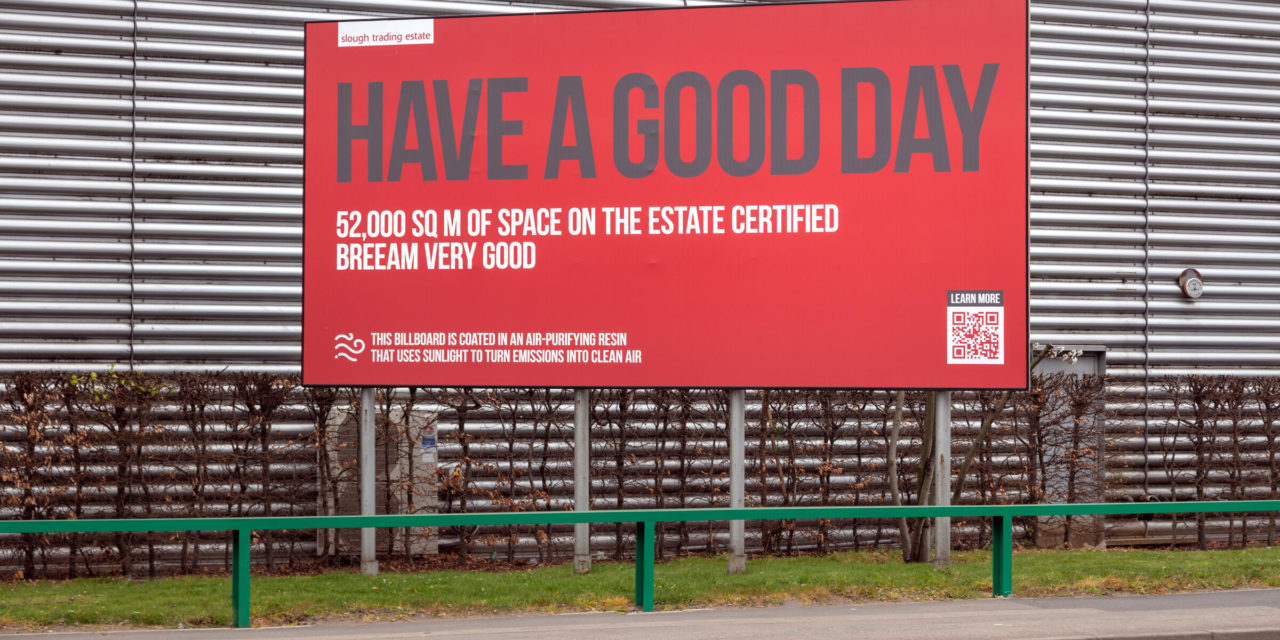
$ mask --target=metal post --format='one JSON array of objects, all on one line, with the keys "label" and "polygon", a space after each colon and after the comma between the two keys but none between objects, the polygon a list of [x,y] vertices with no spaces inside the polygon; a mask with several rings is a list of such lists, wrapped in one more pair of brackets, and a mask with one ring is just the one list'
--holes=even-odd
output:
[{"label": "metal post", "polygon": [[992,597],[1010,597],[1012,589],[1012,515],[993,516],[992,521]]},{"label": "metal post", "polygon": [[652,611],[654,607],[654,573],[655,551],[655,537],[656,523],[651,521],[636,522],[635,590],[635,604],[643,611]]},{"label": "metal post", "polygon": [[[743,508],[745,504],[745,391],[741,389],[729,390],[729,414],[730,500],[732,508]],[[743,520],[731,520],[730,525],[730,548],[731,553],[728,563],[728,573],[745,573],[745,524]]]},{"label": "metal post", "polygon": [[[935,395],[935,431],[934,462],[936,471],[934,489],[935,503],[940,506],[949,506],[952,491],[951,458],[951,391],[938,391]],[[951,523],[949,517],[939,517],[934,520],[934,569],[947,568],[951,566]]]},{"label": "metal post", "polygon": [[[590,425],[589,421],[590,403],[590,393],[588,389],[577,389],[575,393],[574,434],[574,511],[590,511]],[[591,567],[590,546],[590,523],[574,523],[574,572],[580,574],[589,572]]]},{"label": "metal post", "polygon": [[233,626],[237,628],[247,628],[251,626],[250,613],[250,559],[251,531],[247,529],[232,530],[232,588]]},{"label": "metal post", "polygon": [[[361,389],[359,431],[359,470],[360,514],[364,516],[375,515],[375,473],[376,469],[375,442],[375,389],[371,387]],[[376,529],[369,527],[360,529],[360,541],[361,549],[360,560],[361,574],[368,576],[375,576],[379,573],[376,552]]]}]

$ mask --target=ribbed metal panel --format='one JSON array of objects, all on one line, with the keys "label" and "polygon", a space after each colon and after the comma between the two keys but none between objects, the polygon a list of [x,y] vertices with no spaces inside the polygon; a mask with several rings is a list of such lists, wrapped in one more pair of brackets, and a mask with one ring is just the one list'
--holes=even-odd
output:
[{"label": "ribbed metal panel", "polygon": [[[1222,2],[1177,0],[1077,0],[1032,3],[1031,211],[1032,340],[1049,343],[1075,342],[1107,345],[1108,372],[1120,380],[1108,398],[1110,499],[1167,500],[1173,497],[1168,469],[1187,474],[1187,453],[1162,436],[1174,421],[1160,379],[1180,375],[1276,376],[1280,371],[1280,113],[1280,7],[1271,2]],[[1173,521],[1116,519],[1107,535],[1115,542],[1170,542]],[[1183,297],[1176,277],[1186,268],[1197,268],[1205,278],[1205,295],[1196,301]],[[1215,472],[1207,495],[1225,496],[1224,472]],[[1251,496],[1268,493],[1266,482],[1250,485]]]},{"label": "ribbed metal panel", "polygon": [[528,12],[532,7],[508,3],[464,2],[304,2],[285,6],[275,3],[153,2],[124,0],[17,0],[0,3],[0,323],[0,368],[131,366],[153,370],[297,370],[299,361],[303,22],[313,20],[484,12]]},{"label": "ribbed metal panel", "polygon": [[[0,81],[4,95],[0,123],[4,138],[0,160],[0,240],[4,261],[0,268],[0,313],[9,327],[0,357],[21,367],[40,351],[61,351],[58,358],[69,364],[127,360],[129,335],[129,173],[92,170],[128,157],[130,123],[116,116],[94,128],[83,125],[77,112],[52,114],[51,104],[73,105],[80,99],[128,104],[131,44],[119,41],[91,56],[67,56],[82,61],[63,64],[61,42],[43,46],[31,18],[44,18],[50,29],[52,16],[15,16],[6,11],[0,17],[6,50]],[[130,29],[119,13],[96,18],[101,28]],[[68,336],[61,327],[74,317],[93,330]],[[80,171],[67,180],[69,164],[80,165]]]},{"label": "ribbed metal panel", "polygon": [[[0,0],[0,369],[136,367],[149,370],[260,370],[295,373],[299,366],[303,31],[306,20],[685,5],[682,0],[565,0],[556,4],[417,0],[261,0],[234,2],[121,0]],[[1034,0],[1030,7],[1031,325],[1033,342],[1106,345],[1109,372],[1121,381],[1110,393],[1112,444],[1128,466],[1113,477],[1112,498],[1161,496],[1161,442],[1145,436],[1167,413],[1164,404],[1145,405],[1144,387],[1158,389],[1161,377],[1201,373],[1280,375],[1280,6],[1269,0]],[[1184,268],[1197,268],[1205,276],[1205,295],[1194,301],[1182,297],[1175,280]],[[708,433],[708,449],[718,448],[723,434]]]},{"label": "ribbed metal panel", "polygon": [[[1165,270],[1164,284],[1183,267],[1199,268],[1211,286],[1205,297],[1191,303],[1173,289],[1153,290],[1152,297],[1167,303],[1151,311],[1150,318],[1169,321],[1164,327],[1152,327],[1151,336],[1167,340],[1148,349],[1154,367],[1206,367],[1223,370],[1240,367],[1280,369],[1280,349],[1263,341],[1226,346],[1218,341],[1230,334],[1219,329],[1199,327],[1200,322],[1232,318],[1280,319],[1277,270],[1280,265],[1277,225],[1280,221],[1280,173],[1280,111],[1275,108],[1280,91],[1280,59],[1276,55],[1280,39],[1280,7],[1268,4],[1167,1],[1154,3],[1151,27],[1153,41],[1169,35],[1171,42],[1152,47],[1152,51],[1167,50],[1179,55],[1152,58],[1153,93],[1175,100],[1197,100],[1204,96],[1229,96],[1242,107],[1266,109],[1246,115],[1217,105],[1204,105],[1184,123],[1152,125],[1152,133],[1171,137],[1160,145],[1172,155],[1154,155],[1150,160],[1153,190],[1161,195],[1151,202],[1152,247],[1195,254],[1182,257],[1153,256],[1152,268]],[[1175,230],[1163,222],[1164,216],[1193,213],[1202,224]],[[1218,273],[1220,269],[1239,266],[1268,271],[1248,279]],[[1211,159],[1179,158],[1174,154],[1215,153]],[[1174,110],[1153,104],[1154,116],[1174,115]],[[1216,123],[1230,118],[1235,128],[1226,135]],[[1268,333],[1253,331],[1251,337],[1276,337],[1274,325]],[[1263,205],[1263,210],[1242,208],[1241,204]],[[1228,53],[1221,50],[1227,40],[1233,43]],[[1248,57],[1254,60],[1245,66],[1239,59]],[[1258,151],[1271,162],[1255,157]],[[1136,364],[1117,361],[1120,366]]]},{"label": "ribbed metal panel", "polygon": [[[1280,109],[1280,7],[1264,2],[1191,2],[1184,0],[1066,0],[1032,4],[1032,338],[1044,342],[1075,341],[1107,345],[1109,372],[1130,381],[1189,372],[1275,375],[1280,369],[1280,242]],[[1176,285],[1177,275],[1187,268],[1196,268],[1205,276],[1206,292],[1200,300],[1185,299]]]},{"label": "ribbed metal panel", "polygon": [[1075,342],[1107,345],[1109,361],[1124,351],[1142,353],[1143,230],[1144,92],[1141,81],[1145,54],[1141,12],[1114,7],[1112,2],[1066,4],[1038,3],[1031,10],[1031,254],[1032,258],[1031,317],[1033,342],[1053,342],[1060,336]]}]

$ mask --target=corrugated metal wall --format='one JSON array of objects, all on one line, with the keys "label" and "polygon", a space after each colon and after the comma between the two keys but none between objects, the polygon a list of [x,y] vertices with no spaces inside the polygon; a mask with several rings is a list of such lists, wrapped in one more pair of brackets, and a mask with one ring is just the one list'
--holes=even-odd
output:
[{"label": "corrugated metal wall", "polygon": [[[137,367],[146,370],[221,369],[296,372],[299,363],[303,21],[366,17],[526,11],[560,7],[683,6],[680,1],[526,3],[342,0],[219,2],[133,0],[0,0],[0,369]],[[1033,342],[1105,344],[1110,373],[1120,377],[1109,407],[1121,418],[1109,423],[1134,435],[1117,443],[1137,460],[1123,482],[1148,482],[1158,445],[1140,435],[1165,404],[1144,402],[1144,381],[1155,387],[1162,376],[1184,372],[1280,375],[1280,106],[1280,7],[1274,1],[1126,0],[1037,0],[1031,4],[1031,317]],[[1181,296],[1175,278],[1185,268],[1198,268],[1205,278],[1205,295],[1194,302]]]},{"label": "corrugated metal wall", "polygon": [[[1105,343],[1110,374],[1140,381],[1148,364],[1152,376],[1192,372],[1274,375],[1280,371],[1280,159],[1280,9],[1274,2],[1215,2],[1180,0],[1076,0],[1033,3],[1031,14],[1032,329],[1036,341]],[[1205,277],[1205,296],[1193,301],[1182,296],[1175,281],[1184,268],[1197,268]]]},{"label": "corrugated metal wall", "polygon": [[[1076,342],[1106,345],[1108,372],[1119,380],[1109,397],[1109,499],[1170,500],[1175,478],[1194,474],[1191,442],[1161,437],[1176,420],[1161,378],[1185,374],[1280,375],[1280,122],[1280,6],[1273,2],[1222,2],[1179,0],[1066,0],[1032,3],[1031,210],[1031,316],[1033,340],[1053,343]],[[1173,521],[1114,520],[1109,538],[1167,543]],[[1195,301],[1181,295],[1176,277],[1186,268],[1197,268],[1205,278],[1205,295]],[[1210,499],[1230,494],[1224,475],[1214,475]],[[1249,440],[1255,453],[1265,445],[1259,436]],[[1228,530],[1229,522],[1214,521],[1214,531]]]},{"label": "corrugated metal wall", "polygon": [[300,354],[303,21],[481,10],[513,11],[510,6],[436,2],[314,2],[285,7],[273,4],[104,0],[22,0],[0,3],[0,228],[3,247],[0,256],[0,366],[8,368],[136,366],[148,370],[215,369],[297,371]]},{"label": "corrugated metal wall", "polygon": [[[0,368],[129,365],[151,370],[220,368],[295,371],[299,360],[303,20],[480,12],[519,12],[552,6],[535,4],[318,0],[298,2],[171,2],[144,0],[6,0],[0,3],[0,311]],[[1130,380],[1188,370],[1272,374],[1280,371],[1280,101],[1280,8],[1272,2],[1217,2],[1182,0],[1062,0],[1033,2],[1032,17],[1032,328],[1035,341],[1105,344],[1112,372]],[[1181,297],[1175,277],[1188,266],[1204,273],[1207,293],[1195,302]],[[597,6],[679,6],[680,2],[581,2]]]}]

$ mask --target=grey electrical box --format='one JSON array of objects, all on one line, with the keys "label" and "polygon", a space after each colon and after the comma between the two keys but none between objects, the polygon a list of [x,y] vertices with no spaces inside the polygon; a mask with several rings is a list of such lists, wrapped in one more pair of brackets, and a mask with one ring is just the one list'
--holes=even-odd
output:
[{"label": "grey electrical box", "polygon": [[[388,417],[379,416],[375,433],[377,439],[375,488],[376,514],[417,514],[438,512],[436,416],[420,410],[405,411],[400,407],[393,407]],[[358,424],[357,412],[335,411],[328,430],[329,456],[320,462],[327,467],[322,479],[329,479],[330,489],[322,488],[319,512],[323,515],[355,515],[359,513],[359,488],[357,480]],[[415,556],[435,554],[439,551],[435,528],[410,527],[406,528],[377,528],[376,533],[378,553]],[[318,550],[321,554],[351,555],[359,550],[359,529],[340,529],[327,533],[321,532]]]},{"label": "grey electrical box", "polygon": [[[1106,376],[1106,347],[1102,345],[1082,344],[1053,345],[1062,351],[1082,351],[1074,363],[1055,358],[1047,358],[1039,363],[1033,372],[1037,374],[1048,374],[1065,372],[1082,375],[1091,375]],[[1037,353],[1032,353],[1030,357],[1034,357]]]},{"label": "grey electrical box", "polygon": [[[1046,434],[1049,462],[1045,466],[1046,502],[1066,502],[1070,494],[1074,493],[1076,502],[1106,502],[1103,458],[1105,445],[1106,383],[1106,347],[1101,345],[1077,344],[1055,345],[1060,352],[1079,352],[1075,359],[1046,358],[1037,365],[1033,373],[1043,375],[1064,373],[1077,376],[1093,375],[1099,377],[1096,403],[1086,425],[1073,425],[1069,419],[1054,426],[1062,432]],[[1038,547],[1049,548],[1062,546],[1081,547],[1105,547],[1104,517],[1100,515],[1076,515],[1071,517],[1059,516],[1043,516],[1037,518],[1035,542]],[[1072,438],[1071,429],[1086,427],[1087,436]],[[1078,467],[1073,478],[1072,465]]]}]

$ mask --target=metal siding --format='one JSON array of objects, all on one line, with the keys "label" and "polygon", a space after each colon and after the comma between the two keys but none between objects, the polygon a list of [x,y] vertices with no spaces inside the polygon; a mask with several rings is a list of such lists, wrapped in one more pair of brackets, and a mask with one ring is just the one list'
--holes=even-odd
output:
[{"label": "metal siding", "polygon": [[[1280,114],[1274,106],[1280,85],[1280,10],[1268,3],[1114,0],[1034,3],[1032,9],[1032,213],[1032,340],[1105,344],[1110,372],[1126,380],[1140,382],[1148,365],[1150,377],[1194,371],[1274,374],[1280,370],[1280,350],[1276,350],[1280,255],[1275,233],[1280,227]],[[1205,276],[1206,294],[1194,302],[1183,297],[1175,281],[1184,268],[1196,268]]]},{"label": "metal siding", "polygon": [[[1277,239],[1280,155],[1280,111],[1275,108],[1280,90],[1280,59],[1275,56],[1280,39],[1280,8],[1268,3],[1197,3],[1178,0],[1152,2],[1152,41],[1171,40],[1151,48],[1180,55],[1152,57],[1152,93],[1163,98],[1194,101],[1202,96],[1233,96],[1232,103],[1247,107],[1262,107],[1269,112],[1242,116],[1232,109],[1205,103],[1193,117],[1152,124],[1152,136],[1168,136],[1160,145],[1163,154],[1150,158],[1152,191],[1161,194],[1151,200],[1153,268],[1165,271],[1152,281],[1168,285],[1183,268],[1197,268],[1204,276],[1207,287],[1203,298],[1191,302],[1174,287],[1152,288],[1152,299],[1162,302],[1151,311],[1153,343],[1149,350],[1153,369],[1209,367],[1220,370],[1236,367],[1268,368],[1273,375],[1280,370],[1280,349],[1275,348],[1276,327],[1258,328],[1246,335],[1260,339],[1223,344],[1234,332],[1201,324],[1230,319],[1272,320],[1280,316],[1276,267],[1280,266]],[[1200,225],[1175,230],[1163,220],[1170,215],[1194,216]],[[1215,153],[1211,158],[1179,160],[1171,154]],[[1170,117],[1176,112],[1153,103],[1152,116]],[[1223,270],[1247,266],[1255,272],[1247,278]],[[1218,121],[1232,118],[1232,134],[1223,136]],[[1121,373],[1138,364],[1119,360]],[[1253,58],[1245,70],[1238,59]],[[1263,205],[1257,208],[1241,207],[1245,203]],[[1230,41],[1229,53],[1220,50]]]},{"label": "metal siding", "polygon": [[[0,369],[95,368],[133,363],[146,370],[299,370],[303,20],[613,7],[682,6],[683,1],[567,0],[556,5],[534,3],[337,0],[226,2],[164,2],[121,0],[0,0],[0,334]],[[1280,8],[1270,1],[1112,0],[1036,0],[1030,7],[1031,330],[1033,342],[1105,344],[1110,372],[1120,378],[1109,405],[1117,432],[1139,433],[1165,406],[1143,407],[1142,385],[1164,376],[1197,373],[1280,375],[1280,56]],[[1129,457],[1112,497],[1159,493],[1158,444],[1131,434],[1113,443]],[[1175,286],[1178,273],[1191,266],[1205,275],[1205,297],[1187,301]]]},{"label": "metal siding", "polygon": [[[130,46],[117,35],[110,46],[86,47],[83,56],[71,48],[77,43],[102,40],[104,36],[70,35],[47,41],[47,36],[75,32],[78,26],[90,26],[86,32],[129,34],[130,19],[119,11],[97,14],[88,25],[79,25],[80,17],[6,10],[0,13],[0,29],[4,29],[4,73],[0,73],[4,97],[0,108],[0,248],[0,316],[5,324],[26,329],[7,331],[0,345],[0,358],[8,368],[36,368],[52,361],[63,367],[96,366],[129,360],[129,173],[119,171],[120,157],[128,158],[130,124],[119,116],[86,118],[101,101],[127,105],[130,92]],[[66,325],[83,324],[85,332],[67,331]],[[73,105],[83,100],[90,106],[80,111]]]},{"label": "metal siding", "polygon": [[1067,4],[1039,3],[1032,5],[1030,31],[1031,121],[1031,276],[1030,297],[1032,341],[1101,344],[1108,346],[1108,359],[1142,350],[1143,214],[1143,77],[1144,40],[1136,29],[1143,21],[1142,13],[1117,2],[1074,3]]},{"label": "metal siding", "polygon": [[[1218,2],[1175,0],[1116,0],[1101,2],[1037,2],[1032,8],[1032,277],[1032,340],[1049,343],[1075,342],[1107,345],[1108,372],[1119,380],[1108,395],[1109,500],[1171,500],[1170,464],[1184,474],[1197,463],[1187,455],[1174,453],[1160,434],[1176,421],[1162,388],[1162,377],[1204,374],[1272,377],[1280,373],[1280,190],[1280,109],[1276,108],[1280,78],[1280,8],[1269,2]],[[1114,518],[1109,526],[1110,543],[1170,543],[1175,520]],[[1186,268],[1197,268],[1205,278],[1205,293],[1199,300],[1186,299],[1176,285],[1178,275]],[[1225,495],[1224,479],[1212,476],[1208,496]],[[1254,497],[1268,490],[1261,485],[1249,489]],[[1214,520],[1210,528],[1221,533],[1224,524]]]},{"label": "metal siding", "polygon": [[[2,367],[128,365],[154,370],[216,368],[296,371],[299,359],[302,25],[307,20],[681,4],[654,2],[485,3],[334,1],[244,3],[57,0],[0,2],[0,192],[0,322],[44,326],[12,332],[0,349]],[[1031,5],[1031,320],[1033,341],[1105,344],[1112,373],[1130,381],[1186,370],[1279,371],[1277,307],[1280,278],[1280,118],[1280,10],[1268,3],[1163,0],[1061,0]],[[1176,288],[1176,275],[1188,266],[1199,269],[1207,281],[1205,298],[1188,302]]]},{"label": "metal siding", "polygon": [[378,1],[261,3],[52,0],[8,0],[0,4],[0,189],[0,323],[13,328],[0,348],[0,368],[129,366],[158,371],[215,369],[297,371],[299,360],[303,38],[304,21],[469,13],[522,13],[556,6],[490,2]]}]

